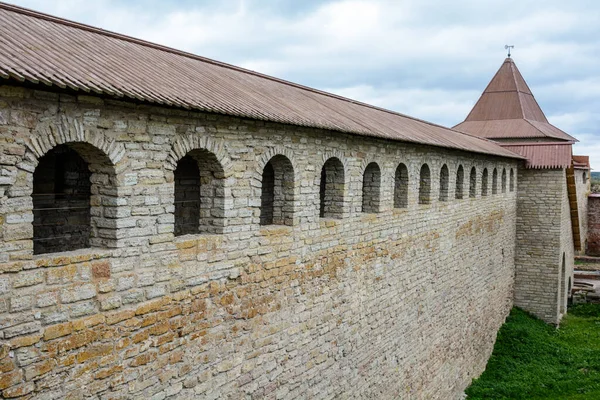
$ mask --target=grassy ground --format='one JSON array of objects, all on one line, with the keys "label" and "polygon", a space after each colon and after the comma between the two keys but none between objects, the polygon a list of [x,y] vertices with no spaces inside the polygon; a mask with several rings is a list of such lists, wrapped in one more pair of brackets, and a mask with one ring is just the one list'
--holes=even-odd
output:
[{"label": "grassy ground", "polygon": [[600,399],[600,305],[587,304],[572,307],[564,318],[559,329],[547,325],[519,309],[514,309],[499,332],[493,353],[488,363],[486,370],[466,391],[469,400],[484,399]]}]

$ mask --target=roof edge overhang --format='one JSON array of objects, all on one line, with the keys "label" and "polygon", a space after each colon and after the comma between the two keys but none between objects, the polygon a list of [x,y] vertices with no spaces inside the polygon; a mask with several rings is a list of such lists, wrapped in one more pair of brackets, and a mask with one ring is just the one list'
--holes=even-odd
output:
[{"label": "roof edge overhang", "polygon": [[[259,116],[233,112],[227,113],[192,106],[186,107],[176,104],[154,101],[144,98],[135,98],[127,96],[120,96],[104,92],[96,92],[92,93],[84,91],[77,87],[64,87],[54,84],[47,84],[43,82],[34,82],[30,80],[23,80],[12,77],[6,78],[0,75],[0,85],[5,84],[37,90],[43,90],[72,95],[78,95],[93,96],[106,99],[143,105],[197,112],[257,120],[306,128],[320,129],[362,137],[370,137],[376,139],[403,143],[407,143],[451,150],[497,157],[525,160],[526,158],[499,145],[496,141],[440,125],[392,111],[364,104],[368,107],[373,108],[433,126],[451,131],[483,141],[502,148],[503,153],[464,148],[459,146],[452,146],[441,144],[427,143],[416,140],[410,140],[406,138],[397,138],[383,137],[373,133],[360,132],[341,129],[329,126],[322,126],[318,124],[301,124],[277,120]],[[359,102],[353,102],[359,105],[364,105]]]},{"label": "roof edge overhang", "polygon": [[526,158],[525,169],[559,169],[568,168],[573,165],[572,146],[575,142],[571,141],[564,141],[562,142],[521,142],[499,143],[500,146],[523,156]]},{"label": "roof edge overhang", "polygon": [[[86,58],[78,58],[81,48],[60,49],[59,54],[69,59],[77,58],[80,65],[73,67],[60,58],[43,59],[48,53],[38,52],[33,59],[30,53],[14,52],[17,60],[0,67],[0,76],[9,84],[79,94],[99,96],[125,101],[253,119],[304,127],[317,128],[360,136],[422,145],[505,158],[521,158],[511,152],[484,138],[462,133],[434,123],[309,87],[164,46],[60,18],[28,9],[0,2],[0,10],[13,19],[17,15],[45,22],[41,27],[19,22],[22,32],[18,29],[8,30],[8,42],[22,38],[18,43],[26,47],[29,42],[48,36],[48,30],[41,32],[48,23],[66,28],[65,35],[80,31],[133,44],[138,55],[145,55],[144,50],[152,49],[216,68],[223,68],[245,77],[259,78],[251,88],[268,90],[271,82],[280,85],[279,89],[293,90],[293,94],[305,101],[307,105],[293,108],[293,104],[273,105],[284,97],[276,96],[262,103],[254,103],[258,92],[252,92],[243,99],[233,98],[238,103],[231,105],[228,90],[222,90],[211,98],[212,103],[194,97],[197,93],[170,91],[158,86],[148,88],[147,76],[127,86],[127,79],[115,79],[116,71],[108,71],[99,62],[94,74],[81,74],[80,71],[88,71],[89,64]],[[312,118],[310,111],[327,109],[326,118],[322,115]],[[188,64],[182,71],[189,75],[196,65]],[[113,48],[113,40],[101,42],[105,49]],[[370,124],[363,123],[362,113],[370,117]],[[210,77],[219,71],[212,68],[206,75]],[[156,72],[156,65],[151,70],[164,76],[169,70]],[[178,64],[165,61],[161,66]],[[246,102],[242,107],[238,107],[242,100]],[[409,128],[414,128],[412,133],[406,133]],[[264,104],[271,107],[266,112]],[[229,78],[234,86],[235,78]],[[50,66],[41,68],[41,64]]]}]

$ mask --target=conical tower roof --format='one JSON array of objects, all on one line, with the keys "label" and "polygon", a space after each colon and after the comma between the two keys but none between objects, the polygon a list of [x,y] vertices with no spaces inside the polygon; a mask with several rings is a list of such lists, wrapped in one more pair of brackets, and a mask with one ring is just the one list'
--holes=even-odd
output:
[{"label": "conical tower roof", "polygon": [[571,141],[576,141],[576,139],[550,124],[547,119],[513,60],[511,57],[505,59],[503,63],[486,88],[480,98],[467,117],[464,122],[454,127],[454,129],[482,137],[493,139],[537,139],[541,138]]}]

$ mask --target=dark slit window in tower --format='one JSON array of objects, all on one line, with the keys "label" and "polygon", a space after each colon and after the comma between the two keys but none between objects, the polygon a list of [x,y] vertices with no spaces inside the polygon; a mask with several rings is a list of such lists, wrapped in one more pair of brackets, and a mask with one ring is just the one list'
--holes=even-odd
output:
[{"label": "dark slit window in tower", "polygon": [[344,170],[343,165],[338,158],[333,157],[328,159],[323,166],[321,171],[320,188],[320,217],[325,218],[334,218],[339,219],[343,217],[344,194]]},{"label": "dark slit window in tower", "polygon": [[408,207],[408,187],[409,185],[408,170],[405,164],[402,163],[398,165],[395,174],[394,197],[394,208],[404,208]]},{"label": "dark slit window in tower", "polygon": [[458,168],[457,171],[456,179],[455,198],[458,199],[463,199],[464,176],[464,170],[461,164]]},{"label": "dark slit window in tower", "polygon": [[476,187],[477,177],[476,168],[472,167],[470,174],[470,178],[469,195],[470,198],[475,198],[476,196]]},{"label": "dark slit window in tower", "polygon": [[501,189],[502,193],[506,193],[506,185],[507,181],[506,170],[507,169],[503,168],[501,179]]},{"label": "dark slit window in tower", "polygon": [[265,165],[262,175],[261,197],[260,220],[260,225],[287,225],[291,226],[293,224],[294,182],[294,174],[293,167],[289,159],[282,155],[276,155]]},{"label": "dark slit window in tower", "polygon": [[498,177],[498,173],[496,168],[494,168],[492,176],[492,194],[497,194]]},{"label": "dark slit window in tower", "polygon": [[431,198],[430,200],[431,190],[431,179],[430,170],[427,164],[423,164],[420,171],[419,196],[419,204],[430,204]]},{"label": "dark slit window in tower", "polygon": [[34,254],[39,254],[75,250],[90,247],[90,204],[91,186],[90,179],[91,175],[88,165],[77,152],[65,145],[59,145],[40,158],[39,163],[33,174],[33,240]]},{"label": "dark slit window in tower", "polygon": [[362,213],[378,213],[380,205],[380,186],[381,174],[379,166],[373,162],[368,164],[364,172],[363,178],[362,197]]},{"label": "dark slit window in tower", "polygon": [[439,200],[441,201],[447,201],[448,199],[449,183],[449,172],[448,167],[444,164],[441,169],[440,172],[440,177]]}]

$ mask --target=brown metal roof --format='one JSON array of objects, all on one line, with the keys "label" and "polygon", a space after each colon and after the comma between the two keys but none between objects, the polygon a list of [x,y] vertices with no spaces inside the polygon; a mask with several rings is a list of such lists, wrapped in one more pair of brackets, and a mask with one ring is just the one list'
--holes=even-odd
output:
[{"label": "brown metal roof", "polygon": [[329,129],[344,132],[515,158],[519,157],[492,142],[390,111],[282,80],[162,46],[6,4],[0,2],[0,77],[10,82],[20,81],[171,106],[303,126]]},{"label": "brown metal roof", "polygon": [[481,97],[467,117],[465,121],[479,121],[513,119],[529,119],[542,122],[548,122],[543,112],[535,100],[531,91],[511,58],[506,58],[504,62],[484,91]]},{"label": "brown metal roof", "polygon": [[571,166],[572,158],[572,142],[543,142],[535,143],[528,142],[524,143],[501,143],[502,147],[521,155],[527,159],[526,168],[542,169],[559,168],[567,168]]},{"label": "brown metal roof", "polygon": [[512,58],[506,58],[500,68],[492,79],[467,117],[463,122],[453,128],[477,136],[493,139],[522,138],[549,138],[570,141],[578,140],[550,124],[539,106],[527,84],[518,69]]},{"label": "brown metal roof", "polygon": [[577,169],[591,169],[589,161],[589,156],[577,155],[572,155],[574,167]]},{"label": "brown metal roof", "polygon": [[453,129],[481,137],[492,139],[521,139],[548,138],[572,141],[577,140],[551,124],[527,119],[505,119],[503,120],[481,121],[465,121],[455,126]]}]

